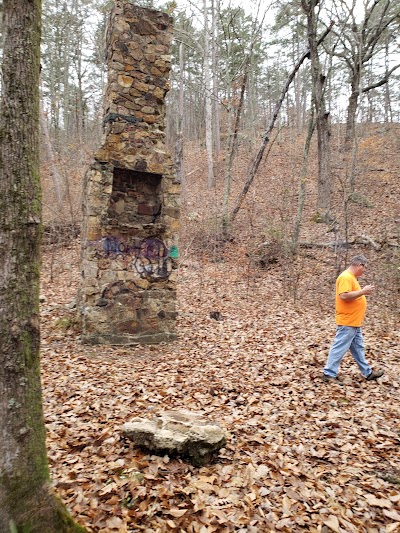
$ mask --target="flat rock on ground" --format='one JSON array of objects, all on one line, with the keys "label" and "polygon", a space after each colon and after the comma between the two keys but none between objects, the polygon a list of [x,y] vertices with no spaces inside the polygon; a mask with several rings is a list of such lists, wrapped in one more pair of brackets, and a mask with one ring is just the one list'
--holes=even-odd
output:
[{"label": "flat rock on ground", "polygon": [[164,453],[169,455],[186,457],[194,466],[202,466],[209,462],[212,458],[226,443],[226,434],[220,426],[204,417],[188,411],[167,411],[154,416],[151,420],[137,417],[130,422],[123,425],[122,430],[124,435],[138,445],[156,453]]}]

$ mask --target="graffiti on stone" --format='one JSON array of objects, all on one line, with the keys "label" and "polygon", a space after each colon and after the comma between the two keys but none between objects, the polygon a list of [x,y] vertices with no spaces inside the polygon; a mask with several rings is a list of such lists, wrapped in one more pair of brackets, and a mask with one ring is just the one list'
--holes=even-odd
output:
[{"label": "graffiti on stone", "polygon": [[108,257],[118,255],[134,255],[137,247],[133,244],[126,243],[122,238],[111,237],[108,236],[101,239],[100,241],[102,249],[98,251],[99,257]]},{"label": "graffiti on stone", "polygon": [[[95,250],[95,254],[97,258],[108,259],[113,259],[118,257],[122,257],[126,266],[127,271],[135,271],[141,277],[150,281],[163,280],[167,279],[171,275],[172,266],[170,250],[163,241],[155,237],[151,237],[140,240],[137,239],[127,240],[120,237],[107,236],[98,241],[93,241],[88,244]],[[172,257],[175,257],[175,248]]]},{"label": "graffiti on stone", "polygon": [[142,277],[151,280],[157,280],[167,279],[172,271],[171,262],[169,259],[169,251],[165,244],[160,239],[154,238],[147,238],[142,241],[139,252],[133,262],[133,266],[138,274]]}]

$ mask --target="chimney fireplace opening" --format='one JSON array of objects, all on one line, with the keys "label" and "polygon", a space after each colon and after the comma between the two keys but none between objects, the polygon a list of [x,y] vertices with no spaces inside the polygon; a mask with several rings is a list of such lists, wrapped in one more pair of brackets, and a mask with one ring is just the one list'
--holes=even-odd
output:
[{"label": "chimney fireplace opening", "polygon": [[116,167],[113,172],[113,181],[112,190],[108,212],[110,223],[115,226],[123,225],[152,224],[156,223],[160,217],[161,213],[162,200],[161,193],[162,175],[135,171]]}]

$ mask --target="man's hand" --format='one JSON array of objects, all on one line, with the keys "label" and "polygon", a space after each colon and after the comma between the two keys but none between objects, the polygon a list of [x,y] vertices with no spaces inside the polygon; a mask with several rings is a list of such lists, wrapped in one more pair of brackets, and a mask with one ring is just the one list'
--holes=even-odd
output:
[{"label": "man's hand", "polygon": [[373,293],[375,289],[374,285],[367,285],[362,289],[362,293],[365,295],[368,295]]}]

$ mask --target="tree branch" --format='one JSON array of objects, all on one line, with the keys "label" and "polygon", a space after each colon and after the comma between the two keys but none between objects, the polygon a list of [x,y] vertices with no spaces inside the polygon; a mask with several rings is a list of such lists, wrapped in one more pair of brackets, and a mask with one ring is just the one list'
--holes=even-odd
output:
[{"label": "tree branch", "polygon": [[361,92],[364,93],[368,92],[373,89],[377,88],[388,83],[389,79],[391,75],[396,69],[400,67],[400,64],[398,64],[389,70],[381,80],[364,88],[361,89]]}]

